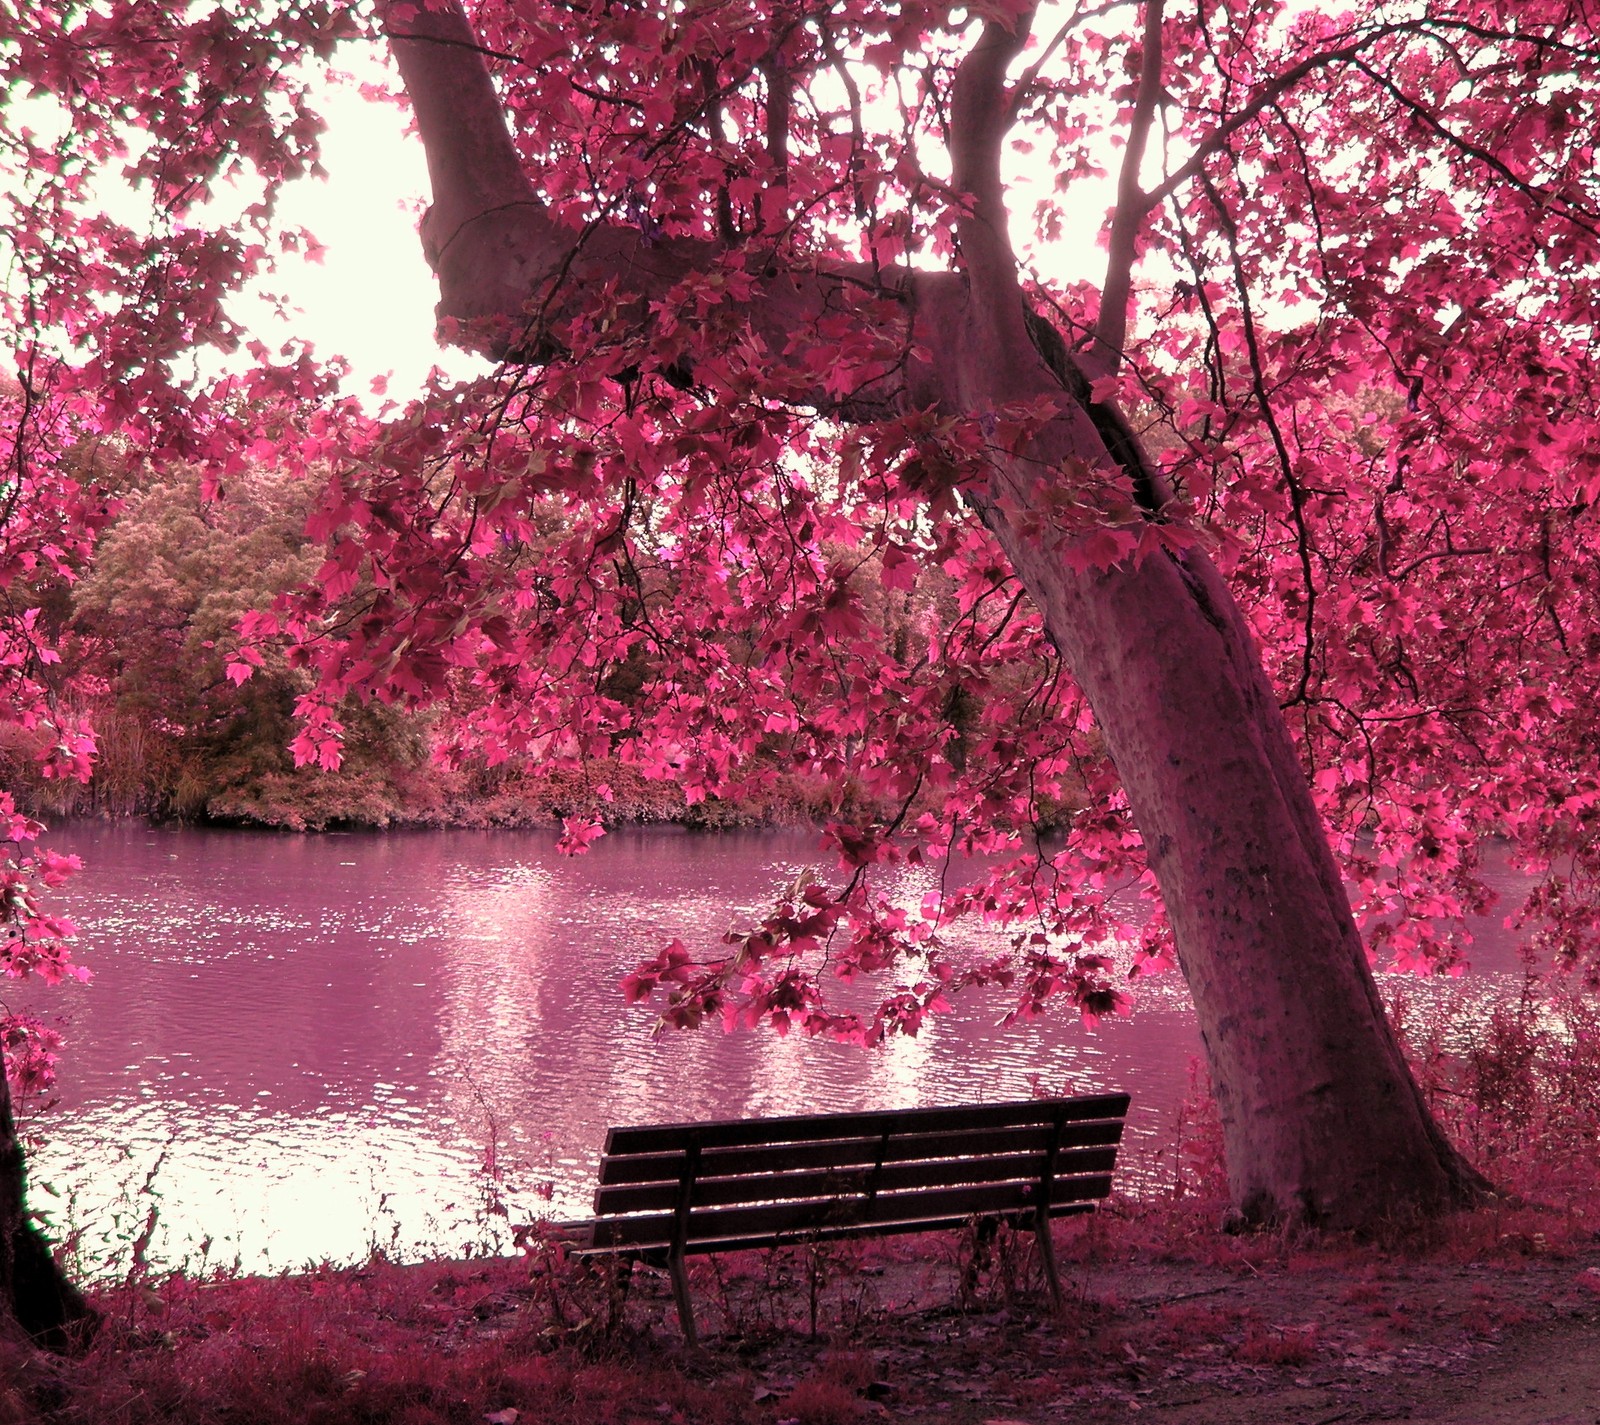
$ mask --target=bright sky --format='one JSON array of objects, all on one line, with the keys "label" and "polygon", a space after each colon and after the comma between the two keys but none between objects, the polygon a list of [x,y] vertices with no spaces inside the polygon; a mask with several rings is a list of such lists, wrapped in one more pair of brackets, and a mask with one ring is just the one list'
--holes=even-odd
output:
[{"label": "bright sky", "polygon": [[327,180],[302,180],[284,190],[277,212],[283,226],[304,226],[324,244],[318,262],[291,253],[280,255],[278,277],[262,285],[298,309],[291,324],[281,323],[261,298],[235,299],[235,317],[274,348],[291,336],[310,340],[319,356],[343,355],[352,366],[346,389],[351,395],[369,396],[373,379],[390,374],[389,394],[402,399],[416,390],[432,364],[464,372],[472,368],[469,357],[439,348],[433,337],[436,289],[415,229],[429,192],[421,140],[405,133],[408,115],[393,104],[367,101],[354,85],[330,92],[320,106],[329,126],[321,138]]},{"label": "bright sky", "polygon": [[[327,90],[317,106],[329,125],[321,140],[327,180],[301,180],[283,189],[276,214],[281,228],[306,227],[324,245],[317,262],[292,251],[277,254],[278,272],[228,303],[229,312],[247,333],[275,351],[291,339],[308,340],[320,357],[343,355],[350,364],[346,393],[371,398],[373,379],[390,375],[389,393],[401,399],[415,392],[433,364],[466,375],[476,364],[462,353],[442,350],[433,339],[436,288],[423,256],[416,227],[429,191],[421,140],[406,134],[408,114],[394,104],[363,99],[356,82]],[[151,224],[149,194],[134,191],[109,171],[96,181],[96,197],[111,216],[140,232]],[[7,95],[21,122],[46,137],[64,130],[64,118],[51,98]],[[196,221],[229,222],[258,192],[221,185]],[[377,55],[341,54],[340,62],[366,80],[383,78]],[[207,351],[196,354],[201,371],[220,371],[249,358]],[[284,298],[281,317],[263,292]]]}]

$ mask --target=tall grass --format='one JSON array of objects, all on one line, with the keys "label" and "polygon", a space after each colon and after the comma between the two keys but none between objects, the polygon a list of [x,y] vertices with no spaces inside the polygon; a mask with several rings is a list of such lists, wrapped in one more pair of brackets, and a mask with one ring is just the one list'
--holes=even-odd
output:
[{"label": "tall grass", "polygon": [[1429,1105],[1453,1140],[1498,1187],[1520,1198],[1590,1217],[1600,1215],[1600,1173],[1596,1167],[1596,1146],[1600,1141],[1600,997],[1576,980],[1546,979],[1529,972],[1516,999],[1496,1005],[1478,1023],[1445,1025],[1437,1016],[1425,1016],[1402,980],[1390,993],[1388,1008]]}]

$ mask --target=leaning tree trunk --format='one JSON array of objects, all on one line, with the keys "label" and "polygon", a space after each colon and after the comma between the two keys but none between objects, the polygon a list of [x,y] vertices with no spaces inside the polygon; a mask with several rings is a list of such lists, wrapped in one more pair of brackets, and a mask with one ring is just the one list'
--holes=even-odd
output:
[{"label": "leaning tree trunk", "polygon": [[0,1313],[5,1313],[38,1344],[52,1351],[64,1351],[86,1340],[98,1317],[62,1273],[46,1242],[26,1216],[24,1153],[15,1128],[8,1085],[4,1071],[4,1054],[0,1048]]},{"label": "leaning tree trunk", "polygon": [[1191,990],[1222,1122],[1232,1202],[1245,1222],[1292,1221],[1368,1228],[1398,1215],[1468,1201],[1486,1186],[1437,1128],[1387,1021],[1320,816],[1247,623],[1211,561],[1200,550],[1162,551],[1100,571],[1074,554],[1074,533],[1052,528],[1050,495],[1119,470],[1151,519],[1160,517],[1164,493],[1156,473],[1118,412],[1089,400],[1084,375],[1031,336],[1008,233],[999,155],[1012,115],[1004,72],[1026,42],[1026,28],[990,23],[959,69],[952,89],[950,142],[954,182],[974,203],[959,229],[970,300],[926,314],[926,341],[944,356],[933,384],[940,405],[975,413],[1068,390],[1077,394],[1022,452],[994,456],[989,487],[972,501],[1003,547],[1092,708],[1124,786],[1171,922],[1181,967]]},{"label": "leaning tree trunk", "polygon": [[[1222,1118],[1234,1205],[1244,1218],[1372,1227],[1399,1214],[1471,1200],[1485,1186],[1436,1128],[1389,1027],[1309,788],[1244,618],[1210,561],[1195,550],[1086,573],[1072,558],[1074,534],[1049,528],[1050,483],[1128,478],[1148,495],[1155,482],[1116,411],[1093,403],[1064,348],[1047,359],[1031,335],[1007,232],[998,156],[1011,113],[1004,75],[1027,33],[991,22],[959,69],[952,93],[950,148],[955,185],[973,199],[960,227],[962,273],[930,274],[847,265],[770,273],[754,280],[745,312],[754,340],[775,354],[790,349],[859,291],[891,297],[862,308],[910,353],[894,379],[852,397],[862,409],[929,410],[975,418],[1016,403],[1052,402],[1058,413],[1024,451],[994,456],[989,486],[968,497],[1006,552],[1098,718],[1148,849],[1196,1008]],[[471,29],[457,4],[405,14],[390,36],[427,152],[434,199],[423,241],[441,284],[440,314],[469,323],[483,348],[535,360],[549,349],[527,313],[555,323],[582,310],[585,291],[632,292],[639,317],[688,270],[713,266],[721,252],[709,242],[643,239],[637,230],[603,224],[580,235],[555,221],[522,167]],[[853,413],[819,390],[816,404],[847,420]]]},{"label": "leaning tree trunk", "polygon": [[1484,1186],[1435,1126],[1387,1020],[1306,780],[1244,621],[1215,569],[1203,555],[1149,557],[1136,567],[1085,574],[1044,553],[985,498],[981,510],[1042,612],[1047,627],[1092,705],[1124,784],[1172,925],[1181,967],[1193,998],[1222,1122],[1232,1202],[1246,1221],[1292,1220],[1358,1227],[1470,1200]]},{"label": "leaning tree trunk", "polygon": [[[989,488],[968,498],[1005,551],[1096,717],[1122,781],[1172,925],[1179,961],[1191,991],[1222,1123],[1232,1203],[1246,1222],[1290,1221],[1359,1227],[1471,1200],[1487,1186],[1437,1128],[1388,1022],[1307,780],[1245,619],[1210,559],[1197,549],[1156,553],[1100,571],[1072,559],[1072,535],[1051,530],[1039,472],[1060,483],[1120,463],[1145,490],[1157,483],[1143,453],[1114,412],[1078,406],[1050,423],[1019,457],[996,456]],[[979,410],[1046,395],[1061,383],[1028,339],[1020,304],[974,302],[942,323],[930,314],[928,339],[948,355],[941,367],[941,404]]]}]

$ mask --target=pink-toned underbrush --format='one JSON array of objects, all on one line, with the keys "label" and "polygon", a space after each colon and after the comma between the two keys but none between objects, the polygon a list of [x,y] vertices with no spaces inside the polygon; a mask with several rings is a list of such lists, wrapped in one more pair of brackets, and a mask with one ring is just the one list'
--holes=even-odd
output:
[{"label": "pink-toned underbrush", "polygon": [[1349,1292],[1383,1293],[1364,1278],[1374,1252],[1433,1253],[1463,1261],[1513,1261],[1578,1250],[1600,1225],[1600,1183],[1593,1172],[1594,1144],[1600,1140],[1600,997],[1569,982],[1529,982],[1520,996],[1491,1010],[1476,1024],[1448,1023],[1422,1012],[1401,981],[1388,1008],[1419,1083],[1446,1131],[1498,1190],[1498,1196],[1475,1211],[1446,1215],[1407,1213],[1357,1237],[1295,1230],[1235,1235],[1217,1230],[1228,1217],[1227,1169],[1220,1120],[1204,1065],[1192,1060],[1188,1089],[1173,1118],[1168,1139],[1153,1155],[1156,1192],[1116,1199],[1087,1235],[1072,1237],[1062,1252],[1067,1261],[1117,1251],[1244,1271],[1270,1268],[1315,1273],[1337,1267],[1356,1275]]},{"label": "pink-toned underbrush", "polygon": [[[1503,1226],[1520,1207],[1556,1208],[1583,1223],[1600,1218],[1600,1182],[1593,1173],[1594,1145],[1600,1138],[1600,996],[1569,981],[1542,982],[1532,976],[1516,999],[1493,1007],[1479,1023],[1465,1027],[1423,1014],[1404,981],[1390,994],[1389,1012],[1420,1086],[1447,1133],[1505,1196],[1490,1213]],[[1159,1156],[1167,1206],[1208,1223],[1224,1211],[1227,1199],[1227,1168],[1220,1121],[1205,1066],[1197,1059],[1190,1063],[1188,1088],[1173,1121],[1171,1137]],[[1417,1231],[1418,1223],[1396,1223],[1400,1239]],[[1519,1229],[1504,1230],[1514,1242]]]},{"label": "pink-toned underbrush", "polygon": [[577,1354],[550,1338],[520,1263],[504,1260],[463,1266],[436,1263],[408,1269],[377,1261],[362,1269],[317,1271],[301,1277],[220,1279],[200,1285],[175,1277],[151,1287],[109,1293],[99,1301],[107,1316],[96,1341],[80,1358],[51,1361],[16,1344],[0,1342],[0,1425],[115,1421],[122,1425],[313,1425],[453,1425],[490,1420],[526,1425],[673,1419],[730,1425],[743,1418],[743,1403],[683,1373],[619,1334],[604,1353]]},{"label": "pink-toned underbrush", "polygon": [[1250,1364],[1278,1366],[1295,1366],[1307,1364],[1316,1358],[1318,1332],[1315,1325],[1280,1329],[1257,1323],[1251,1323],[1236,1350],[1237,1359]]},{"label": "pink-toned underbrush", "polygon": [[1600,1183],[1594,1174],[1594,1144],[1600,1140],[1600,996],[1568,982],[1542,983],[1531,976],[1516,1000],[1498,1005],[1466,1034],[1465,1048],[1447,1046],[1439,1020],[1423,1026],[1404,993],[1395,995],[1390,1008],[1419,1082],[1446,1131],[1507,1196],[1508,1203],[1554,1207],[1588,1223],[1600,1215]]}]

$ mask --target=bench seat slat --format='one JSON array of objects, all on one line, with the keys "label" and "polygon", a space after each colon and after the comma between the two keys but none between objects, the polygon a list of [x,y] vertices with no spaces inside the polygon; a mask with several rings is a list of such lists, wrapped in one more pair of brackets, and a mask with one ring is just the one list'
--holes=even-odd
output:
[{"label": "bench seat slat", "polygon": [[[1054,1135],[1054,1127],[1048,1123],[992,1129],[971,1129],[958,1132],[914,1131],[884,1139],[882,1135],[832,1138],[816,1142],[789,1142],[703,1149],[698,1158],[696,1176],[756,1175],[875,1164],[925,1159],[1046,1151]],[[685,1149],[604,1157],[598,1178],[602,1188],[620,1184],[677,1183],[683,1173]],[[1060,1142],[1063,1148],[1115,1145],[1122,1139],[1122,1120],[1093,1120],[1063,1124]]]},{"label": "bench seat slat", "polygon": [[819,1114],[664,1125],[615,1126],[607,1134],[605,1156],[672,1151],[696,1142],[701,1150],[788,1141],[813,1141],[825,1138],[870,1137],[910,1129],[927,1132],[955,1132],[968,1129],[1126,1117],[1129,1095],[1111,1094],[1068,1099],[1030,1099],[997,1104],[868,1111],[839,1114]]},{"label": "bench seat slat", "polygon": [[[701,1159],[690,1195],[690,1208],[753,1204],[782,1199],[859,1197],[872,1190],[883,1193],[944,1186],[1013,1181],[1038,1183],[1047,1164],[1044,1150],[1025,1153],[971,1157],[963,1156],[886,1162],[880,1171],[874,1162],[855,1162],[842,1167],[749,1176],[752,1170]],[[666,1181],[601,1187],[594,1197],[596,1215],[670,1211],[677,1203],[680,1186],[677,1175]],[[1055,1172],[1058,1179],[1085,1173],[1109,1173],[1117,1158],[1114,1145],[1063,1150],[1057,1156]]]},{"label": "bench seat slat", "polygon": [[[685,1243],[685,1255],[700,1255],[838,1240],[865,1235],[859,1223],[824,1224],[790,1235],[756,1231],[741,1235],[693,1239]],[[963,1229],[972,1219],[974,1214],[968,1213],[943,1217],[917,1216],[871,1223],[870,1235],[889,1235]],[[581,1245],[568,1248],[569,1255],[580,1258],[605,1257],[619,1250],[657,1266],[666,1260],[669,1245],[663,1243],[652,1246],[639,1244]],[[1094,1200],[1053,1204],[1049,1212],[1053,1219],[1094,1211]],[[990,1213],[985,1216],[1031,1228],[1035,1219],[1032,1207],[1022,1211]]]},{"label": "bench seat slat", "polygon": [[[1033,1211],[1037,1207],[1039,1186],[1037,1181],[970,1185],[845,1198],[773,1203],[706,1210],[688,1215],[685,1250],[708,1251],[721,1249],[698,1244],[735,1238],[805,1238],[823,1229],[878,1231],[888,1224],[917,1222],[926,1225],[963,1221],[974,1214],[990,1216]],[[672,1241],[676,1217],[671,1212],[596,1220],[593,1246],[615,1248],[664,1246]],[[1086,1203],[1109,1195],[1111,1180],[1109,1173],[1056,1180],[1051,1195],[1051,1204]]]}]

